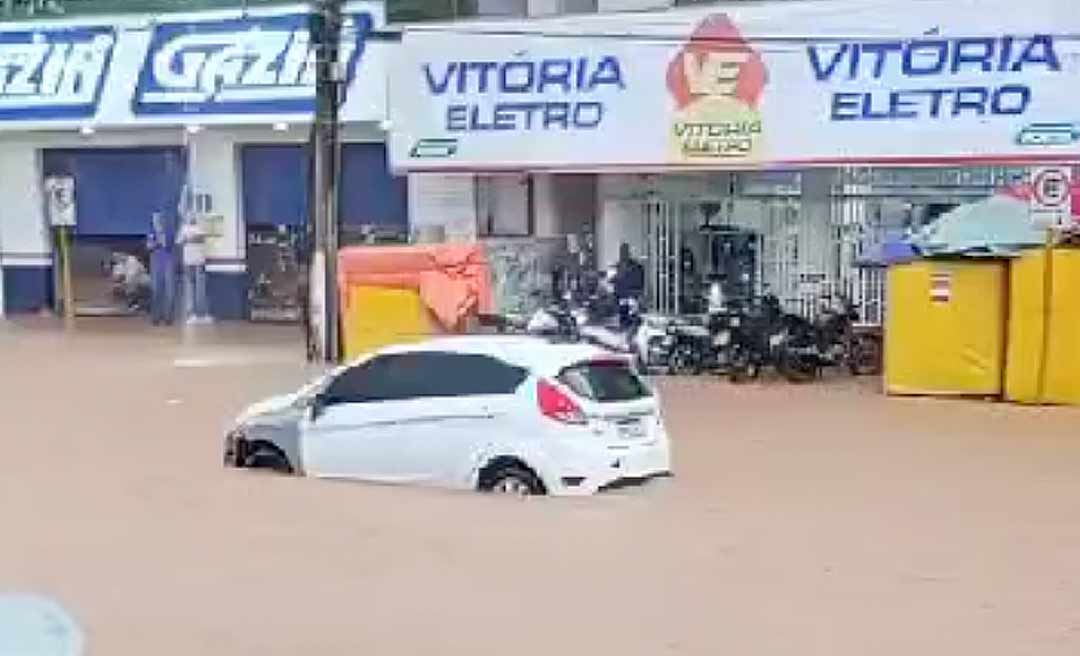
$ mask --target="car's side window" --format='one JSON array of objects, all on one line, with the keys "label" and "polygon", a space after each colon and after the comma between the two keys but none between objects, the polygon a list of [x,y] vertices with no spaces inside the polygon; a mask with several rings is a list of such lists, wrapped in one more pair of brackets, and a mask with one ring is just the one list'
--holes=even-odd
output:
[{"label": "car's side window", "polygon": [[528,371],[485,355],[438,352],[413,352],[380,356],[342,373],[328,388],[325,396],[327,404],[372,402],[419,398],[448,397],[502,394],[511,394],[528,376]]},{"label": "car's side window", "polygon": [[439,388],[440,396],[463,396],[512,394],[528,376],[528,372],[524,369],[509,364],[488,356],[477,354],[441,354],[434,382]]},{"label": "car's side window", "polygon": [[386,370],[390,356],[380,356],[358,365],[350,368],[339,374],[328,386],[323,395],[326,405],[363,402],[378,394],[378,380]]}]

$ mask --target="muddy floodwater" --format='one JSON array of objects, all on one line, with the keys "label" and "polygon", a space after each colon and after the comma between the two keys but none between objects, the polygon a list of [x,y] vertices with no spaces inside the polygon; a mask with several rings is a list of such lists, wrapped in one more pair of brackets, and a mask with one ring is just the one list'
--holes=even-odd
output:
[{"label": "muddy floodwater", "polygon": [[459,492],[316,481],[225,470],[220,466],[222,430],[242,405],[306,379],[297,329],[226,326],[187,333],[99,319],[83,321],[74,336],[47,322],[0,323],[0,591],[47,595],[61,602],[83,627],[89,654],[105,655],[490,654],[698,654],[706,656],[1080,655],[1080,412],[977,402],[885,399],[872,381],[835,380],[800,388],[779,382],[741,387],[710,379],[665,380],[660,387],[675,454],[676,477],[587,499],[501,499]]}]

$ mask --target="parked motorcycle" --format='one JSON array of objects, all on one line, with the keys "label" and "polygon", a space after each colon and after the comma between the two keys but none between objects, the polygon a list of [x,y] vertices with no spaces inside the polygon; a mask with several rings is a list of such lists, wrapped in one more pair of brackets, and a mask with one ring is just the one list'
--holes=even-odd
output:
[{"label": "parked motorcycle", "polygon": [[643,370],[651,372],[667,372],[675,343],[675,337],[671,334],[669,327],[676,319],[664,315],[652,314],[646,314],[641,317],[641,322],[633,336],[634,350]]},{"label": "parked motorcycle", "polygon": [[847,299],[841,298],[838,304],[825,308],[819,316],[818,324],[819,346],[822,352],[824,366],[844,367],[853,375],[874,375],[881,372],[881,346],[877,336],[868,331],[856,329],[860,317],[855,306]]},{"label": "parked motorcycle", "polygon": [[785,316],[780,307],[779,301],[775,296],[765,295],[751,305],[735,302],[732,309],[733,316],[737,318],[730,323],[730,340],[727,350],[728,365],[727,370],[730,379],[734,384],[756,379],[767,366],[777,367],[781,360],[782,349],[788,336]]},{"label": "parked motorcycle", "polygon": [[880,368],[880,344],[867,333],[854,330],[859,315],[856,309],[847,299],[841,298],[836,304],[826,302],[813,322],[793,315],[788,320],[788,334],[781,363],[781,373],[794,382],[804,382],[819,377],[825,368],[842,368],[854,375],[877,374]]},{"label": "parked motorcycle", "polygon": [[706,370],[715,368],[713,336],[705,323],[680,317],[669,324],[667,330],[668,342],[670,346],[667,358],[667,371],[674,375],[699,374]]},{"label": "parked motorcycle", "polygon": [[574,342],[580,340],[579,321],[567,297],[558,302],[549,304],[536,310],[529,319],[525,327],[525,332],[529,334],[548,337],[556,339]]}]

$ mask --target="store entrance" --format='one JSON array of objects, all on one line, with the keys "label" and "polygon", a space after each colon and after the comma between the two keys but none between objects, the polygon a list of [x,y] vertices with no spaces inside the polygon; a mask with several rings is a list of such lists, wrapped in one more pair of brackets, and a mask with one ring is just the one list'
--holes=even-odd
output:
[{"label": "store entrance", "polygon": [[246,264],[249,278],[248,315],[252,321],[297,321],[301,318],[300,295],[300,267],[298,261],[301,243],[308,226],[308,202],[307,183],[309,170],[307,149],[299,145],[246,145],[241,151],[243,202],[246,231]]},{"label": "store entrance", "polygon": [[[149,258],[146,245],[153,215],[158,212],[165,222],[167,232],[175,233],[179,200],[186,167],[181,148],[150,148],[55,149],[43,151],[43,187],[48,180],[67,179],[74,182],[75,212],[74,236],[70,248],[74,310],[80,316],[110,316],[139,315],[148,312],[150,300]],[[64,300],[60,291],[57,295],[57,311]],[[53,288],[61,291],[64,287],[56,281]],[[59,267],[54,267],[55,274],[59,276]]]},{"label": "store entrance", "polygon": [[[309,238],[309,196],[307,187],[310,169],[310,151],[301,144],[250,144],[242,147],[241,156],[244,218],[246,227],[246,263],[250,282],[248,316],[253,321],[298,321],[301,316],[301,291],[306,273],[301,259]],[[380,143],[356,143],[343,145],[341,183],[339,198],[339,245],[344,246],[363,244],[402,243],[407,240],[407,192],[405,179],[391,176],[387,166],[385,145]]]},{"label": "store entrance", "polygon": [[644,249],[647,278],[647,306],[650,311],[666,314],[704,314],[708,311],[710,288],[717,282],[725,299],[748,299],[761,291],[763,237],[760,231],[722,218],[724,204],[717,202],[671,202],[663,200],[650,200],[642,204],[641,211],[644,221]]}]

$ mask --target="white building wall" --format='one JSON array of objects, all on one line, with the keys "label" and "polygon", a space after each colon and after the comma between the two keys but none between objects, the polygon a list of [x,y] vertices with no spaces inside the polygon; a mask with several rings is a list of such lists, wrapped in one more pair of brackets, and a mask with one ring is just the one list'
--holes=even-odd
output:
[{"label": "white building wall", "polygon": [[505,236],[509,237],[528,236],[530,224],[529,189],[529,178],[523,174],[504,174],[502,175],[480,176],[477,180],[477,209],[480,226],[481,236]]},{"label": "white building wall", "polygon": [[578,234],[594,228],[599,211],[597,192],[597,184],[598,176],[586,174],[533,174],[534,224],[536,237],[553,237],[568,234]]},{"label": "white building wall", "polygon": [[196,193],[207,194],[211,197],[211,213],[221,215],[223,219],[223,235],[211,242],[208,270],[235,270],[240,267],[245,254],[244,226],[241,215],[241,175],[237,142],[234,134],[215,132],[202,132],[189,139],[188,149],[190,181]]},{"label": "white building wall", "polygon": [[37,151],[26,144],[2,144],[0,148],[0,205],[0,271],[4,272],[0,277],[0,318],[5,315],[5,278],[11,276],[13,291],[27,278],[36,279],[38,285],[44,286],[52,263],[52,250],[50,233],[44,218],[44,205],[39,178],[40,165]]},{"label": "white building wall", "polygon": [[409,228],[414,236],[442,232],[448,241],[470,241],[476,239],[477,217],[476,178],[471,175],[450,175],[421,173],[408,175],[408,202]]},{"label": "white building wall", "polygon": [[0,143],[0,197],[3,201],[0,205],[0,257],[4,266],[46,266],[50,264],[52,250],[50,236],[44,215],[44,204],[41,189],[40,161],[38,152],[32,145],[23,143]]}]

